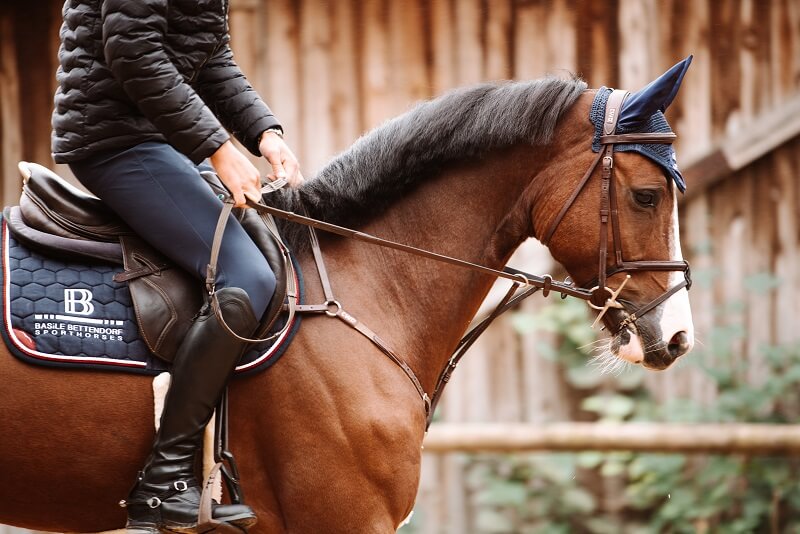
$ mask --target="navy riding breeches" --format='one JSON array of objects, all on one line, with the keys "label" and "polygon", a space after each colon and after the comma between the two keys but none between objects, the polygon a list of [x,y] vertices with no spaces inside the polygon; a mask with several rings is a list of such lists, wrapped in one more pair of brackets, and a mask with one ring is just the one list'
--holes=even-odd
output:
[{"label": "navy riding breeches", "polygon": [[[81,183],[110,207],[138,234],[166,256],[201,280],[205,280],[216,224],[223,205],[200,175],[200,170],[212,170],[210,166],[193,164],[188,158],[166,143],[146,142],[127,149],[100,153],[70,164],[70,168]],[[265,258],[235,218],[231,216],[225,229],[218,261],[217,287],[239,287],[247,292],[256,317],[261,317],[268,305],[276,286],[275,278]]]}]

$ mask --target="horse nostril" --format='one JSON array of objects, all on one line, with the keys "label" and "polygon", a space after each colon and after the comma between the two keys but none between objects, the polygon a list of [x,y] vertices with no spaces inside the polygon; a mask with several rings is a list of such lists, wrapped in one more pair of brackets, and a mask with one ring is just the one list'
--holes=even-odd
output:
[{"label": "horse nostril", "polygon": [[689,338],[685,331],[678,331],[671,339],[667,347],[669,353],[674,359],[688,352],[690,347]]}]

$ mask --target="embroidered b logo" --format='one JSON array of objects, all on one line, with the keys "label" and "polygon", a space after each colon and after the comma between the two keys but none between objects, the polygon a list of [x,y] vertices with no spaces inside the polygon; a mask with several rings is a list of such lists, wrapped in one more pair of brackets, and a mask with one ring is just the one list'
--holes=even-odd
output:
[{"label": "embroidered b logo", "polygon": [[91,291],[84,289],[65,289],[64,297],[65,307],[65,313],[69,314],[84,315],[91,315],[94,311],[94,306],[91,301],[93,297]]}]

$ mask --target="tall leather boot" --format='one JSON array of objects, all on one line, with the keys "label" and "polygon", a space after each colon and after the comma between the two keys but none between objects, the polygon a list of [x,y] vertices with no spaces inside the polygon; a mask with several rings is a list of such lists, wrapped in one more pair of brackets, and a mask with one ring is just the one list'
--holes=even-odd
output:
[{"label": "tall leather boot", "polygon": [[[210,306],[206,306],[190,328],[174,359],[171,385],[166,397],[159,430],[150,456],[127,500],[121,503],[128,511],[127,529],[142,532],[171,531],[181,533],[198,532],[198,517],[201,489],[195,475],[195,457],[202,444],[205,428],[246,345],[229,334],[219,322]],[[222,314],[230,329],[244,337],[251,336],[257,325],[246,291],[236,288],[224,288],[216,292]],[[257,522],[253,510],[244,505],[214,505],[213,518],[243,531]]]}]

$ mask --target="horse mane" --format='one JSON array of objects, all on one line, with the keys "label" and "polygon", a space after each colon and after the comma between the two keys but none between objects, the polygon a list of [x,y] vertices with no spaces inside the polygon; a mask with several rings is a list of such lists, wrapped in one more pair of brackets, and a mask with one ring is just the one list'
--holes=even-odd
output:
[{"label": "horse mane", "polygon": [[[434,99],[420,103],[410,110],[363,135],[351,147],[334,158],[312,179],[296,190],[285,190],[265,198],[268,203],[278,208],[301,213],[335,224],[351,227],[358,226],[380,213],[424,180],[436,175],[453,162],[481,158],[489,152],[522,143],[541,146],[550,142],[559,118],[575,101],[586,88],[586,82],[576,78],[568,80],[549,77],[533,81],[484,83],[451,91]],[[299,225],[279,223],[289,245],[296,249],[304,246],[307,234]]]}]

